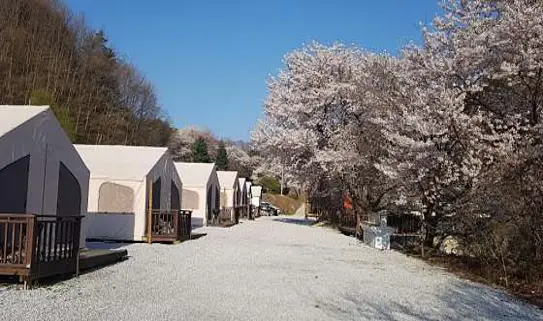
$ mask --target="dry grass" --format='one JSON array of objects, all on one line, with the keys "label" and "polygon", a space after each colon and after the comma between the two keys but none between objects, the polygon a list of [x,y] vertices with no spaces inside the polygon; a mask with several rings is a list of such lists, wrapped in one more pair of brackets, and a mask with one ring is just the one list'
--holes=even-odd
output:
[{"label": "dry grass", "polygon": [[428,257],[423,260],[430,264],[442,267],[462,278],[495,287],[502,288],[509,291],[519,297],[543,309],[543,280],[541,280],[529,283],[525,281],[515,280],[511,280],[509,288],[506,288],[502,282],[500,282],[499,271],[489,271],[463,257],[438,255]]},{"label": "dry grass", "polygon": [[302,201],[294,199],[290,197],[282,195],[270,194],[263,194],[263,200],[272,204],[277,207],[281,209],[282,213],[288,214],[290,215],[295,213],[298,208],[302,205]]}]

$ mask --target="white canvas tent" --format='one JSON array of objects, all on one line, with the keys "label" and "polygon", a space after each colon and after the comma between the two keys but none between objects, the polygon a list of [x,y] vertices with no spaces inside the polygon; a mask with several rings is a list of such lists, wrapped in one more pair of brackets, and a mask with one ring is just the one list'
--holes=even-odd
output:
[{"label": "white canvas tent", "polygon": [[[56,215],[60,216],[87,215],[87,199],[89,183],[89,171],[75,149],[67,135],[48,106],[0,106],[0,213],[26,213],[40,215]],[[82,232],[80,246],[84,246],[85,236]]]},{"label": "white canvas tent", "polygon": [[215,164],[211,163],[194,163],[176,162],[175,166],[179,174],[183,179],[183,209],[192,210],[192,223],[194,227],[206,225],[211,220],[212,210],[220,208],[220,194],[219,183]]},{"label": "white canvas tent", "polygon": [[231,215],[231,220],[235,222],[235,216],[236,210],[235,210],[238,206],[239,192],[240,194],[239,188],[238,175],[237,171],[217,171],[218,180],[221,193],[221,208],[225,209],[230,211]]},{"label": "white canvas tent", "polygon": [[238,171],[217,171],[218,180],[221,193],[221,207],[233,208],[238,206],[239,194],[240,192],[238,178]]},{"label": "white canvas tent", "polygon": [[148,214],[149,207],[155,210],[181,209],[181,195],[182,183],[167,148],[157,147],[152,147],[112,145],[75,145],[90,170],[90,182],[87,227],[87,238],[98,239],[108,239],[134,241],[141,241],[146,239]]},{"label": "white canvas tent", "polygon": [[253,185],[251,187],[251,205],[255,207],[260,207],[261,205],[262,192],[262,188],[261,186]]}]

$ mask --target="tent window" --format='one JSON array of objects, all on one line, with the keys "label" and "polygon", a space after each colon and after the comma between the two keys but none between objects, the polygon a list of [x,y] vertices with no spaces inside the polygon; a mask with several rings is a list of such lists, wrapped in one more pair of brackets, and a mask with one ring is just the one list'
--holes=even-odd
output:
[{"label": "tent window", "polygon": [[24,213],[26,212],[29,171],[30,157],[29,155],[9,164],[0,170],[0,213]]},{"label": "tent window", "polygon": [[179,190],[174,182],[172,180],[171,185],[171,198],[170,203],[171,207],[170,208],[174,210],[181,209],[181,203]]},{"label": "tent window", "polygon": [[99,190],[98,207],[98,213],[133,213],[134,211],[133,207],[134,203],[134,191],[129,187],[110,182],[106,182],[101,185]]},{"label": "tent window", "polygon": [[81,215],[81,190],[80,185],[77,179],[67,167],[61,162],[59,164],[58,188],[57,199],[57,215],[63,216],[76,215]]},{"label": "tent window", "polygon": [[184,189],[183,190],[182,192],[183,208],[188,209],[198,210],[199,208],[199,196],[197,192]]},{"label": "tent window", "polygon": [[161,178],[159,178],[153,183],[152,188],[152,209],[160,210],[161,208]]}]

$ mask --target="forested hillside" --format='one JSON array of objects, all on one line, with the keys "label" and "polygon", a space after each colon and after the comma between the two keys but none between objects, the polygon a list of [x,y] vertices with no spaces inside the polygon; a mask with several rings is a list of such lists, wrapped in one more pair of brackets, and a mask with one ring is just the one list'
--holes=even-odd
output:
[{"label": "forested hillside", "polygon": [[0,104],[9,105],[24,104],[51,105],[55,113],[74,142],[93,144],[166,145],[172,130],[160,107],[152,84],[132,65],[111,47],[104,32],[89,28],[82,17],[74,15],[62,2],[52,0],[0,0],[0,87]]}]

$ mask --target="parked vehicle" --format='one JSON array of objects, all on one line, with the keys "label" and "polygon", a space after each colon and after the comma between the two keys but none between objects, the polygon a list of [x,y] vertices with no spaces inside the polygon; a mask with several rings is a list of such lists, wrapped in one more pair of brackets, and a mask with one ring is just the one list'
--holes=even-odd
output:
[{"label": "parked vehicle", "polygon": [[261,209],[267,216],[278,216],[280,212],[279,208],[268,202],[262,202]]},{"label": "parked vehicle", "polygon": [[262,202],[260,208],[264,215],[270,216],[271,214],[271,204],[267,202]]},{"label": "parked vehicle", "polygon": [[275,206],[270,204],[270,208],[272,209],[272,213],[274,216],[278,216],[281,212],[279,208]]}]

